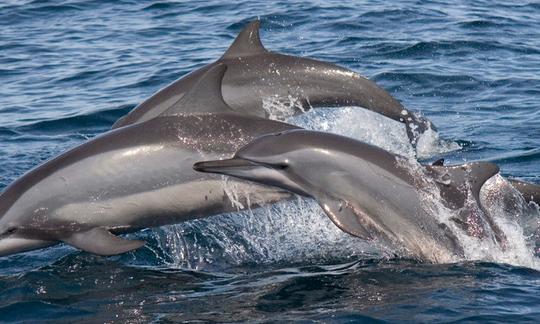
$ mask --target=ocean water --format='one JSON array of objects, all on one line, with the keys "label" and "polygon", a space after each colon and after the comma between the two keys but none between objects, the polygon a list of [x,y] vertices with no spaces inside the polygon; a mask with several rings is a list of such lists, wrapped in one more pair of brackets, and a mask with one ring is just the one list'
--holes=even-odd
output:
[{"label": "ocean water", "polygon": [[[425,138],[417,155],[425,161],[443,157],[451,164],[484,159],[499,164],[503,175],[540,183],[540,5],[532,1],[495,2],[491,1],[376,1],[360,4],[353,1],[283,1],[271,2],[235,1],[85,1],[9,0],[0,2],[0,188],[4,188],[24,172],[63,151],[108,130],[116,120],[160,88],[187,73],[218,58],[245,24],[257,16],[262,20],[262,40],[268,49],[293,55],[308,56],[346,66],[376,81],[410,109],[424,114],[438,126],[438,133]],[[104,322],[249,321],[386,322],[538,322],[540,318],[540,270],[537,257],[528,249],[524,227],[515,227],[512,248],[507,254],[470,240],[466,259],[450,264],[429,264],[406,259],[385,247],[354,238],[338,230],[312,201],[299,200],[257,210],[249,210],[133,234],[150,242],[137,252],[106,258],[90,255],[62,245],[0,259],[0,322],[79,321]],[[404,156],[415,157],[400,125],[370,113],[353,108],[313,111],[290,120],[306,127],[345,134],[376,144]]]}]

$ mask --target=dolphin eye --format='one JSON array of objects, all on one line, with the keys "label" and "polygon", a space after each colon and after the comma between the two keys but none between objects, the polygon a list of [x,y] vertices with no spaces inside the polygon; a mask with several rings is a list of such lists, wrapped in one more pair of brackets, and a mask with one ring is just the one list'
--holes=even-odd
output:
[{"label": "dolphin eye", "polygon": [[279,164],[275,164],[274,167],[275,169],[279,169],[283,170],[288,168],[289,167],[288,163],[277,163]]}]

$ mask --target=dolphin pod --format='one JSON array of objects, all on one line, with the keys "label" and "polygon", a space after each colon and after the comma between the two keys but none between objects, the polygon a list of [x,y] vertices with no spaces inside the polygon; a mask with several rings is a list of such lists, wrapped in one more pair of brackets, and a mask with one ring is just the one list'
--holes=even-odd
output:
[{"label": "dolphin pod", "polygon": [[[158,92],[116,123],[111,131],[62,154],[25,174],[0,193],[0,256],[52,245],[63,242],[92,253],[104,255],[118,254],[140,247],[144,242],[126,240],[116,236],[143,228],[179,222],[198,217],[204,217],[233,210],[233,204],[225,193],[221,178],[211,175],[202,175],[192,170],[192,164],[198,160],[216,158],[234,153],[239,146],[260,135],[298,127],[267,119],[269,112],[264,109],[264,99],[283,100],[298,99],[300,106],[288,107],[299,113],[312,107],[356,104],[406,123],[412,143],[419,132],[430,127],[430,123],[407,111],[385,91],[372,82],[349,70],[324,62],[269,52],[262,46],[259,36],[259,21],[249,23],[239,35],[221,59],[194,72]],[[241,192],[237,198],[245,206],[254,206],[287,198],[290,194],[282,190],[235,181],[230,185],[250,195],[249,203]]]},{"label": "dolphin pod", "polygon": [[[222,57],[216,61],[188,74],[159,91],[114,124],[114,128],[145,121],[160,115],[163,111],[173,109],[180,113],[192,113],[197,112],[194,107],[187,107],[177,105],[185,92],[209,69],[218,64],[225,64],[227,69],[222,86],[223,97],[230,108],[241,114],[268,118],[270,113],[265,107],[269,103],[279,103],[288,105],[290,115],[306,111],[312,107],[357,106],[379,113],[394,120],[404,123],[411,143],[415,144],[418,136],[430,128],[435,129],[430,121],[407,110],[386,91],[373,82],[350,70],[333,64],[311,59],[275,53],[264,48],[259,36],[260,21],[256,20],[248,24],[240,33]],[[219,112],[216,107],[205,107],[205,112]]]},{"label": "dolphin pod", "polygon": [[[469,235],[492,240],[504,248],[507,239],[480,202],[479,194],[484,182],[499,172],[499,167],[489,162],[477,162],[456,166],[433,165],[419,167],[405,158],[368,144],[338,135],[305,130],[291,130],[262,136],[237,151],[233,158],[225,160],[204,161],[195,164],[194,169],[203,172],[219,173],[278,187],[302,195],[314,198],[334,223],[344,231],[364,239],[379,238],[406,249],[413,257],[434,262],[450,262],[463,255],[463,250],[449,226],[454,226]],[[429,195],[440,194],[440,199],[452,213],[449,223],[436,217],[437,212],[422,204],[422,193]],[[469,194],[474,200],[473,204],[468,200]]]},{"label": "dolphin pod", "polygon": [[[64,242],[85,251],[100,255],[111,255],[126,252],[142,246],[144,242],[119,238],[117,234],[133,232],[144,228],[164,225],[236,210],[223,189],[223,181],[220,176],[197,173],[192,168],[193,163],[201,159],[216,158],[233,154],[239,147],[262,134],[298,128],[288,124],[252,116],[243,116],[236,113],[223,102],[220,91],[221,80],[227,67],[219,63],[208,70],[175,107],[183,107],[187,110],[202,111],[198,114],[178,115],[174,109],[165,111],[153,119],[110,131],[68,151],[28,172],[6,188],[0,195],[0,256],[31,250]],[[229,184],[237,189],[240,202],[247,206],[254,206],[287,198],[291,194],[276,188],[235,181]],[[219,114],[203,113],[207,107],[218,108],[223,112]],[[249,193],[250,201],[245,200],[244,192]]]},{"label": "dolphin pod", "polygon": [[[409,111],[376,84],[345,68],[319,61],[269,52],[262,46],[259,36],[259,21],[248,24],[220,60],[191,73],[161,90],[118,121],[110,131],[68,151],[28,172],[10,185],[0,195],[0,256],[41,248],[63,242],[85,251],[101,255],[112,255],[134,250],[144,245],[144,241],[121,238],[119,234],[134,232],[144,228],[176,223],[236,210],[219,173],[234,176],[228,183],[236,192],[235,200],[250,208],[290,198],[291,192],[315,198],[338,227],[354,235],[368,239],[378,235],[392,243],[402,243],[416,257],[443,263],[462,253],[459,243],[446,224],[434,219],[422,204],[419,195],[425,188],[436,186],[445,205],[456,213],[452,223],[470,235],[489,238],[504,247],[506,239],[480,203],[478,194],[484,182],[499,171],[496,165],[479,162],[449,168],[440,163],[423,167],[419,174],[410,173],[412,165],[404,159],[367,144],[335,135],[305,131],[294,125],[271,120],[266,100],[284,103],[295,101],[289,108],[292,115],[312,108],[355,104],[404,123],[413,146],[419,134],[432,127],[431,123]],[[540,202],[540,186],[512,179],[512,183],[528,201]],[[478,209],[472,208],[462,188],[466,183]],[[236,153],[233,159],[219,160]]]}]

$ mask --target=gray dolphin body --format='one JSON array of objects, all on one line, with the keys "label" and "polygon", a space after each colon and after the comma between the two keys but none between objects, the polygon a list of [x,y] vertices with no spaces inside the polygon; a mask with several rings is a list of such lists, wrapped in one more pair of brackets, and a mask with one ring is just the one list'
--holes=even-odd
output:
[{"label": "gray dolphin body", "polygon": [[[101,255],[119,254],[140,247],[144,242],[119,238],[116,234],[132,232],[143,228],[175,223],[235,210],[232,203],[224,192],[223,181],[218,175],[202,175],[191,168],[196,160],[232,155],[241,145],[262,134],[296,128],[287,124],[251,116],[240,116],[227,108],[220,95],[220,82],[226,68],[221,64],[209,70],[198,85],[194,87],[184,97],[182,105],[196,105],[200,111],[204,111],[206,105],[219,108],[230,113],[214,114],[177,115],[164,112],[160,116],[144,122],[111,131],[70,150],[32,170],[7,187],[0,195],[0,256],[39,248],[63,242],[89,252]],[[240,202],[248,206],[276,201],[291,196],[288,192],[274,188],[236,181],[230,185],[236,186]],[[244,193],[249,193],[249,204]]]},{"label": "gray dolphin body", "polygon": [[[386,91],[373,82],[350,70],[336,65],[312,59],[280,54],[269,51],[264,48],[259,37],[259,21],[253,21],[244,28],[227,51],[219,60],[189,74],[167,86],[142,103],[114,124],[114,128],[145,121],[159,115],[166,110],[175,109],[179,113],[194,113],[194,107],[177,106],[183,94],[193,86],[207,70],[218,64],[224,64],[228,67],[222,85],[223,96],[228,106],[238,113],[261,117],[269,117],[269,112],[264,106],[269,103],[275,102],[290,105],[291,115],[308,110],[312,107],[359,106],[373,111],[395,120],[405,123],[408,135],[412,143],[416,144],[417,136],[433,126],[429,121],[407,110]],[[190,108],[189,112],[184,110]]]},{"label": "gray dolphin body", "polygon": [[[460,257],[463,251],[450,226],[465,230],[466,234],[488,238],[504,246],[505,237],[479,203],[479,192],[485,181],[499,172],[495,164],[480,162],[448,167],[438,165],[421,166],[369,144],[333,134],[302,130],[293,130],[285,132],[262,136],[238,151],[232,159],[226,160],[201,162],[194,165],[195,170],[229,175],[263,184],[273,185],[299,194],[315,198],[334,223],[343,230],[353,235],[367,239],[376,237],[406,248],[412,256],[425,260],[437,262],[448,262]],[[453,211],[453,222],[447,224],[423,203],[427,195],[439,194],[447,208]],[[472,206],[469,197],[477,201]],[[426,191],[426,187],[436,190]]]},{"label": "gray dolphin body", "polygon": [[509,179],[509,180],[513,187],[519,191],[523,196],[524,199],[528,202],[533,202],[539,206],[540,206],[540,185],[530,183],[515,179]]}]

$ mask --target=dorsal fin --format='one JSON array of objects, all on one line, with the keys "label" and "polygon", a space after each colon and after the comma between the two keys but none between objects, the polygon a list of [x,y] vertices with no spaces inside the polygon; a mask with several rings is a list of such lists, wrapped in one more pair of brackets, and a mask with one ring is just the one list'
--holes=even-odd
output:
[{"label": "dorsal fin", "polygon": [[437,165],[427,166],[425,167],[437,183],[441,191],[442,198],[453,208],[460,208],[464,206],[468,193],[464,187],[468,184],[474,199],[480,204],[479,197],[480,191],[484,183],[499,172],[499,167],[493,163],[485,162],[475,162],[466,164],[453,166],[441,166]]},{"label": "dorsal fin", "polygon": [[260,24],[260,20],[254,20],[247,25],[239,34],[231,45],[222,57],[222,58],[232,58],[257,54],[263,53],[267,52],[267,51],[262,44],[259,33]]},{"label": "dorsal fin", "polygon": [[223,77],[227,68],[225,64],[219,63],[210,67],[201,77],[196,84],[189,89],[178,102],[163,112],[160,116],[168,116],[181,114],[200,113],[213,113],[234,112],[226,103],[223,98],[221,88]]},{"label": "dorsal fin", "polygon": [[489,213],[481,203],[480,198],[480,191],[485,182],[499,172],[499,167],[493,163],[485,162],[474,162],[466,164],[453,166],[440,166],[436,165],[426,166],[428,173],[436,182],[440,190],[441,195],[447,206],[459,212],[458,216],[451,218],[455,223],[470,234],[475,236],[482,235],[483,231],[476,228],[478,224],[477,221],[470,222],[471,219],[479,216],[475,213],[470,211],[465,207],[467,203],[467,198],[470,192],[478,207],[485,216],[484,220],[491,229],[496,240],[504,247],[506,243],[506,238],[504,234],[494,222]]},{"label": "dorsal fin", "polygon": [[467,202],[467,198],[469,191],[478,206],[485,216],[483,219],[491,229],[491,232],[496,241],[504,248],[507,241],[506,237],[502,231],[494,221],[486,208],[481,204],[480,197],[480,191],[485,182],[499,172],[499,167],[493,163],[485,162],[475,162],[462,165],[445,167],[446,166],[425,166],[429,173],[431,173],[440,189],[442,198],[444,199],[448,206],[459,211],[459,216],[451,218],[455,223],[471,235],[476,236],[480,236],[484,235],[484,231],[477,228],[478,222],[474,219],[480,215],[462,208]]}]

